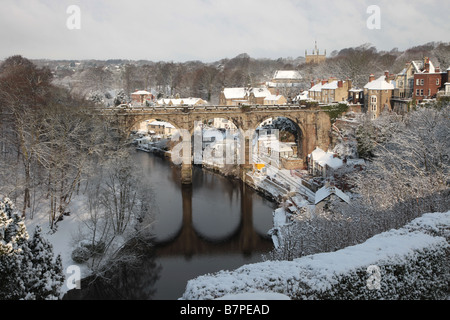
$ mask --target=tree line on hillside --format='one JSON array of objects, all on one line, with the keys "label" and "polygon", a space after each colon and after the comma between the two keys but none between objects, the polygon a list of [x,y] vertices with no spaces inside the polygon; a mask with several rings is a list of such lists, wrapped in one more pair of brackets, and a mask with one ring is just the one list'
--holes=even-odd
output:
[{"label": "tree line on hillside", "polygon": [[432,42],[402,51],[395,48],[390,51],[379,51],[373,46],[369,44],[364,44],[358,47],[334,50],[323,64],[306,64],[304,57],[271,59],[253,58],[244,53],[230,59],[223,59],[210,63],[195,61],[182,62],[110,60],[105,61],[93,60],[77,62],[71,61],[36,61],[38,65],[50,67],[55,75],[54,82],[65,87],[72,93],[88,97],[94,95],[106,104],[111,102],[121,90],[128,96],[135,90],[152,90],[158,98],[181,97],[197,97],[213,103],[218,103],[221,90],[226,87],[239,87],[258,86],[271,80],[276,70],[299,70],[303,77],[303,83],[299,91],[309,89],[312,80],[325,79],[332,77],[353,80],[353,87],[363,87],[367,82],[370,74],[381,75],[386,69],[393,73],[399,73],[408,61],[415,60],[420,60],[427,56],[436,64],[447,70],[450,65],[450,43],[440,42]]}]

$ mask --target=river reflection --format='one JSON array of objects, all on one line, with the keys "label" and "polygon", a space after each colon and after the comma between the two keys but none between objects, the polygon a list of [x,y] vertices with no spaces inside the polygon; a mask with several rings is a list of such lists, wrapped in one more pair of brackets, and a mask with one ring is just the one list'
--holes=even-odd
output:
[{"label": "river reflection", "polygon": [[165,159],[142,152],[137,152],[133,159],[145,169],[143,177],[154,190],[155,217],[156,221],[153,226],[153,232],[155,236],[155,247],[145,249],[140,261],[134,266],[123,266],[117,270],[110,289],[106,291],[104,283],[90,295],[77,294],[79,299],[139,299],[172,300],[181,298],[188,280],[207,273],[238,268],[242,265],[261,261],[261,255],[272,249],[272,243],[266,232],[273,226],[272,213],[276,206],[239,181],[234,181],[194,166],[192,186],[183,186],[180,182],[180,170]]}]

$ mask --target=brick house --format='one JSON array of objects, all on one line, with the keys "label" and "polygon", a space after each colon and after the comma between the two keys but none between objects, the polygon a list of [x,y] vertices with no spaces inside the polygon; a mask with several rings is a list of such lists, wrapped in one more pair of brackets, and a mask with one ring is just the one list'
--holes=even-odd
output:
[{"label": "brick house", "polygon": [[423,69],[418,72],[414,73],[414,81],[413,98],[417,101],[421,101],[424,99],[431,99],[435,98],[439,90],[444,89],[445,85],[447,81],[447,72],[441,72],[439,67],[434,67],[433,63],[426,57],[424,61]]},{"label": "brick house", "polygon": [[155,99],[154,95],[147,91],[141,90],[139,91],[137,91],[131,94],[131,97],[132,103],[142,105],[146,103],[146,101],[152,101]]}]

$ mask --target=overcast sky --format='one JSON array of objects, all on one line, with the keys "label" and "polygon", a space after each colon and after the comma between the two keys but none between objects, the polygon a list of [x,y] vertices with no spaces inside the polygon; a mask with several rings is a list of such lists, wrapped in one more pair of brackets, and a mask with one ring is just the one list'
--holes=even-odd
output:
[{"label": "overcast sky", "polygon": [[[390,50],[396,47],[402,50],[432,41],[450,42],[450,0],[230,0],[11,0],[0,0],[0,60],[17,53],[31,59],[45,58],[50,59],[121,59],[183,62],[193,60],[208,62],[234,57],[241,53],[246,53],[255,58],[303,57],[306,49],[311,52],[317,39],[319,50],[327,49],[327,53],[347,47],[355,47],[365,43],[372,43],[379,50]],[[81,9],[80,29],[70,30],[67,26],[67,20],[72,16],[66,12],[70,5],[76,5]],[[380,29],[369,29],[366,22],[373,14],[366,11],[370,5],[376,5],[381,9]]]}]

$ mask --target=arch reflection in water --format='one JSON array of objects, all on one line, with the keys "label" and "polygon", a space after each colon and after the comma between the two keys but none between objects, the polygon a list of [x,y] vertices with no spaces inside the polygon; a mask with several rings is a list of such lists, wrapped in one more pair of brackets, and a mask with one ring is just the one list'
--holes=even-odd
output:
[{"label": "arch reflection in water", "polygon": [[83,294],[74,292],[79,296],[66,297],[74,299],[162,299],[175,300],[182,296],[188,281],[200,275],[226,269],[235,269],[245,264],[261,261],[261,255],[271,250],[273,246],[266,232],[273,226],[272,215],[275,205],[260,196],[250,188],[238,181],[233,181],[195,167],[193,186],[182,186],[179,177],[179,169],[168,161],[147,153],[137,152],[133,159],[144,167],[144,178],[154,188],[154,201],[157,207],[154,228],[156,237],[154,247],[145,249],[140,262],[134,266],[124,266],[115,273],[111,284],[103,284],[99,281],[95,282],[91,290],[82,290]]},{"label": "arch reflection in water", "polygon": [[[267,234],[268,228],[263,235],[255,231],[253,220],[253,208],[252,204],[255,193],[240,182],[237,182],[240,193],[240,208],[229,207],[233,210],[240,209],[238,212],[226,211],[221,210],[221,206],[217,204],[215,212],[209,208],[204,206],[206,200],[205,195],[195,189],[195,187],[185,185],[181,186],[182,196],[182,212],[183,220],[181,230],[172,238],[167,241],[156,241],[158,256],[169,256],[173,255],[191,257],[194,255],[200,255],[232,253],[241,253],[245,255],[267,252],[272,248],[272,244]],[[209,214],[212,218],[202,225],[200,220]],[[212,221],[220,215],[224,215],[226,219],[221,219],[217,222]],[[194,213],[193,206],[193,202],[196,202],[196,212]],[[231,218],[235,218],[236,222],[226,220]],[[197,220],[193,217],[198,215]]]}]

